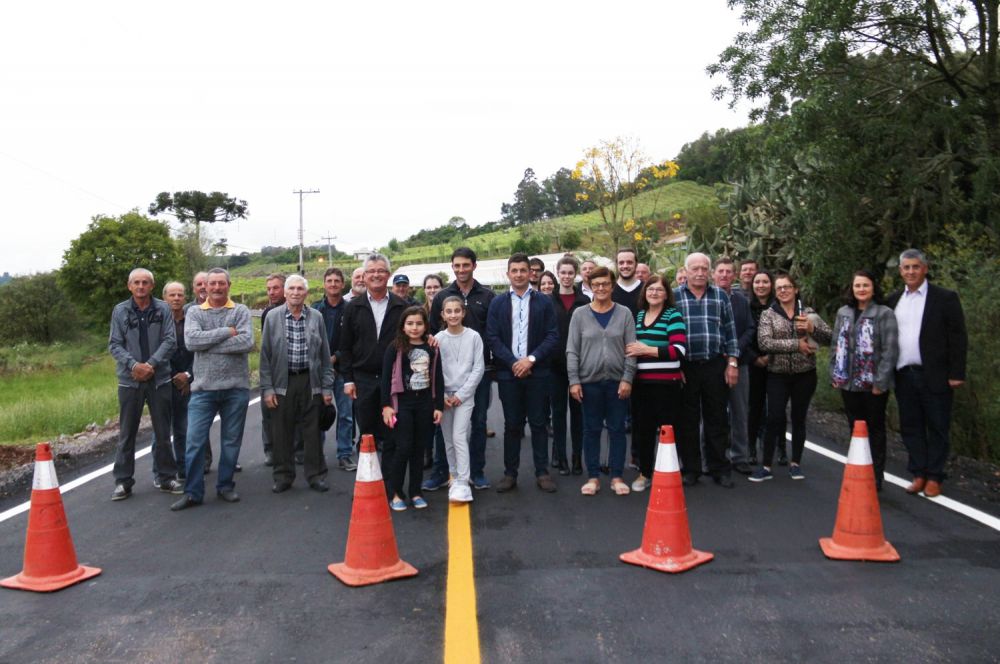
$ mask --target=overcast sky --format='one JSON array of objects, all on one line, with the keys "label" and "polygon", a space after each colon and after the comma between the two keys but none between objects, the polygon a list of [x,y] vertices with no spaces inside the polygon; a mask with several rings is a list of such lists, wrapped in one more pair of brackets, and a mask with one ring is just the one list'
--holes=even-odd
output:
[{"label": "overcast sky", "polygon": [[320,189],[305,199],[305,242],[312,245],[329,232],[340,249],[378,246],[461,215],[474,225],[496,219],[528,166],[542,179],[562,166],[571,166],[587,147],[619,135],[636,136],[652,158],[667,159],[705,130],[746,125],[746,115],[710,98],[715,81],[703,72],[739,29],[738,16],[721,0],[646,2],[435,2],[321,3],[129,2],[19,2],[6,5],[0,33],[0,210],[5,217],[0,272],[29,273],[60,267],[62,254],[96,214],[117,215],[135,207],[145,210],[159,191],[220,190],[249,201],[249,220],[213,228],[237,252],[298,243],[298,198],[293,189]]}]

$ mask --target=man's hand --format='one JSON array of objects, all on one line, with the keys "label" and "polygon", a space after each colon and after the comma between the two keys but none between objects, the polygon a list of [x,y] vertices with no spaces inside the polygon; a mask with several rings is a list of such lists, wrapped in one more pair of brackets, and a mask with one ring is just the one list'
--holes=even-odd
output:
[{"label": "man's hand", "polygon": [[806,338],[803,337],[798,339],[798,351],[802,354],[808,356],[814,354],[815,351],[813,349]]},{"label": "man's hand", "polygon": [[739,378],[739,372],[738,367],[727,366],[725,373],[725,381],[728,387],[732,388],[738,384]]},{"label": "man's hand", "polygon": [[153,378],[155,372],[152,366],[144,362],[142,363],[136,363],[131,370],[132,377],[138,382],[145,382]]},{"label": "man's hand", "polygon": [[231,332],[231,336],[233,337],[237,336],[239,332],[237,328],[233,326],[230,327]]},{"label": "man's hand", "polygon": [[333,402],[333,396],[331,395],[324,395],[323,398],[324,404],[328,406],[332,404]]},{"label": "man's hand", "polygon": [[267,408],[272,410],[277,408],[278,402],[277,393],[272,393],[264,396],[264,403]]},{"label": "man's hand", "polygon": [[632,384],[625,381],[621,381],[619,385],[618,392],[618,398],[621,400],[625,400],[629,398],[631,394],[632,388]]},{"label": "man's hand", "polygon": [[344,387],[344,394],[354,401],[357,397],[356,389],[356,385],[353,383],[347,383]]},{"label": "man's hand", "polygon": [[766,368],[768,364],[769,360],[769,356],[765,355],[757,357],[754,361],[755,366],[759,368]]},{"label": "man's hand", "polygon": [[172,382],[175,388],[184,395],[189,388],[189,380],[186,372],[179,372],[172,377]]},{"label": "man's hand", "polygon": [[578,384],[574,384],[569,387],[569,393],[570,397],[579,402],[582,403],[583,400],[582,385]]},{"label": "man's hand", "polygon": [[960,387],[964,384],[965,380],[959,380],[949,379],[948,382],[949,386],[953,389]]},{"label": "man's hand", "polygon": [[439,425],[441,423],[442,415],[442,411],[434,409],[433,414],[433,421],[435,425]]},{"label": "man's hand", "polygon": [[332,365],[336,365],[337,361],[337,359],[336,355],[331,355],[331,356],[330,360]]},{"label": "man's hand", "polygon": [[516,361],[512,366],[512,370],[515,377],[520,378],[529,376],[533,367],[533,363],[527,358],[523,358]]}]

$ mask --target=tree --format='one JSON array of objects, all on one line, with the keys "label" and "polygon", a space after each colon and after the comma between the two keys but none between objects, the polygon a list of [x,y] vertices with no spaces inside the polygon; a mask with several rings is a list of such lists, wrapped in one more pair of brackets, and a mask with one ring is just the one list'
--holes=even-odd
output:
[{"label": "tree", "polygon": [[538,183],[533,169],[527,168],[515,192],[513,204],[504,203],[501,207],[501,212],[505,220],[511,221],[515,226],[544,218],[551,215],[551,210],[548,199],[543,189]]},{"label": "tree", "polygon": [[[751,116],[756,119],[774,119],[787,115],[797,102],[810,98],[815,91],[839,80],[863,77],[870,87],[872,103],[857,107],[858,117],[891,115],[912,97],[933,89],[937,94],[926,100],[941,112],[966,118],[970,129],[978,138],[979,147],[966,166],[971,167],[973,216],[996,232],[1000,227],[1000,3],[996,0],[806,0],[798,3],[781,0],[729,0],[729,6],[741,8],[743,24],[754,27],[739,34],[708,72],[726,76],[729,84],[717,87],[716,97],[746,98],[758,104]],[[905,68],[911,75],[896,77]],[[885,55],[877,60],[865,56]]]},{"label": "tree", "polygon": [[671,161],[653,165],[636,139],[619,137],[612,140],[605,140],[585,151],[584,158],[577,163],[570,176],[579,183],[581,190],[575,195],[579,200],[588,201],[598,209],[614,250],[622,245],[625,238],[637,242],[644,240],[643,231],[636,229],[634,197],[649,185],[650,180],[639,175],[647,166],[655,180],[674,178],[679,170],[677,164]]},{"label": "tree", "polygon": [[48,344],[55,341],[71,339],[79,332],[76,309],[59,285],[55,271],[28,276],[13,278],[0,289],[0,343],[11,344],[22,342],[39,342]]},{"label": "tree", "polygon": [[143,267],[153,272],[157,285],[162,286],[168,279],[181,277],[181,261],[177,247],[166,224],[148,218],[135,209],[119,217],[95,216],[84,233],[74,240],[64,254],[62,267],[59,273],[59,282],[87,319],[96,322],[106,322],[114,305],[128,297],[127,280],[132,268]]},{"label": "tree", "polygon": [[557,172],[544,180],[542,185],[552,216],[566,216],[578,214],[591,210],[595,207],[592,202],[577,196],[580,191],[580,185],[573,177],[573,171],[567,168],[560,168]]},{"label": "tree", "polygon": [[147,210],[151,216],[156,216],[162,213],[170,214],[183,224],[194,224],[196,241],[200,244],[200,223],[229,222],[238,219],[245,219],[249,214],[246,201],[231,197],[226,193],[216,191],[206,194],[200,191],[186,191],[173,193],[161,192]]}]

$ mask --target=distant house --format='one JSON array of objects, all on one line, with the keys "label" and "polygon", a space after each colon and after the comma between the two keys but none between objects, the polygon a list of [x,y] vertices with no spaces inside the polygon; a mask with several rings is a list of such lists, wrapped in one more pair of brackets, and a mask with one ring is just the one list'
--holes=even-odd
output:
[{"label": "distant house", "polygon": [[353,255],[356,260],[361,261],[365,260],[368,256],[375,252],[375,250],[362,248],[354,251]]}]

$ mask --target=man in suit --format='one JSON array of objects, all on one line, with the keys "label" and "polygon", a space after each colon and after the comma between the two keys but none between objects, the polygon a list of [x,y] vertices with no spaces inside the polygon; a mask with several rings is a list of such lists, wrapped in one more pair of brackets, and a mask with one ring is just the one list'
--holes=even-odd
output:
[{"label": "man in suit", "polygon": [[522,253],[516,253],[509,258],[507,275],[511,285],[510,292],[492,298],[488,311],[486,341],[493,353],[499,394],[504,412],[504,476],[497,486],[497,492],[506,492],[516,488],[522,438],[526,417],[530,426],[534,465],[537,485],[543,491],[554,492],[557,488],[548,470],[548,438],[546,425],[551,359],[559,340],[555,311],[549,297],[529,287],[529,257]]},{"label": "man in suit", "polygon": [[906,287],[890,296],[888,306],[894,309],[897,320],[899,352],[895,383],[902,439],[909,453],[908,469],[913,476],[913,483],[905,490],[913,495],[922,491],[929,497],[940,496],[949,450],[949,430],[954,390],[965,382],[967,336],[961,304],[957,293],[931,284],[927,281],[928,263],[924,253],[915,249],[908,249],[900,255],[899,270]]},{"label": "man in suit", "polygon": [[[342,316],[339,366],[344,378],[344,393],[353,400],[354,418],[361,435],[372,434],[380,441],[386,440],[387,430],[381,416],[380,375],[386,350],[395,337],[399,328],[401,314],[406,308],[406,303],[387,289],[390,272],[389,258],[375,252],[364,261],[364,278],[366,290],[355,296],[347,305]],[[389,467],[393,450],[387,447],[383,451],[382,468]]]}]

